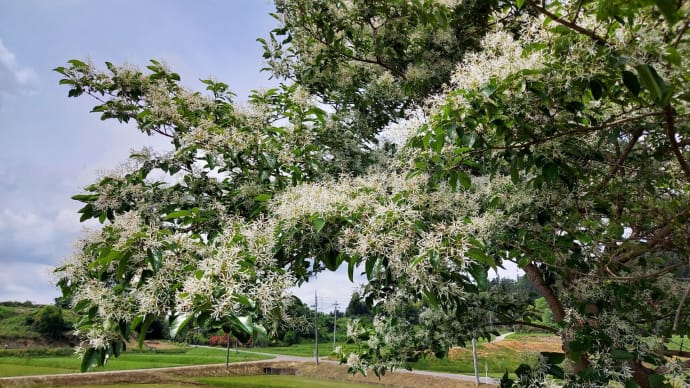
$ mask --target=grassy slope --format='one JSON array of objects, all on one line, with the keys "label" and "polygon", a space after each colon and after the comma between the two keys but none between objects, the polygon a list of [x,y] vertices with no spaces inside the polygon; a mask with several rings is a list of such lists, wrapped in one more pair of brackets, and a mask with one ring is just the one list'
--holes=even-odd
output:
[{"label": "grassy slope", "polygon": [[27,324],[27,319],[35,314],[38,309],[37,307],[16,307],[0,306],[0,339],[7,339],[11,340],[26,339],[36,340],[40,338],[40,335],[31,329],[31,325]]},{"label": "grassy slope", "polygon": [[[43,305],[23,306],[14,306],[0,305],[0,347],[6,344],[14,348],[27,346],[43,346],[54,347],[67,346],[69,341],[65,339],[61,341],[53,341],[43,338],[40,333],[33,330],[31,323],[33,317]],[[73,312],[63,309],[62,313],[67,326],[70,326],[70,322],[76,322],[77,318]],[[65,334],[69,334],[68,330]]]}]

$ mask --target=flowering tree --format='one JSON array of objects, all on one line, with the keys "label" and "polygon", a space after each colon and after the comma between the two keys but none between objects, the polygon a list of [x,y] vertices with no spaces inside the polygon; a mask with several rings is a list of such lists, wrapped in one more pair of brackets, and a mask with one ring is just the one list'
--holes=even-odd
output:
[{"label": "flowering tree", "polygon": [[[107,73],[77,60],[58,70],[73,97],[86,93],[98,98],[101,117],[136,122],[142,132],[170,137],[174,151],[161,155],[145,150],[133,154],[125,170],[102,178],[75,199],[85,202],[82,219],[99,218],[105,227],[85,239],[76,256],[60,269],[62,289],[85,316],[80,325],[89,343],[84,365],[102,362],[109,353],[117,354],[131,324],[170,314],[174,329],[188,322],[225,324],[241,334],[257,330],[251,318],[283,316],[289,286],[320,270],[362,266],[369,281],[364,294],[383,311],[370,328],[355,325],[350,330],[359,350],[339,349],[353,371],[373,368],[377,374],[403,364],[423,347],[439,351],[448,344],[426,331],[410,337],[410,325],[396,313],[405,302],[422,300],[439,311],[422,314],[431,326],[445,325],[460,334],[456,340],[489,335],[480,311],[496,310],[501,320],[531,323],[521,307],[486,296],[488,271],[510,261],[521,267],[547,300],[563,342],[563,354],[544,354],[539,365],[519,368],[519,380],[504,385],[548,386],[547,374],[564,380],[569,386],[682,386],[689,365],[668,357],[689,355],[665,346],[672,334],[688,334],[689,211],[688,72],[684,64],[689,48],[690,5],[683,1],[518,1],[502,3],[437,1],[361,2],[277,1],[278,15],[285,25],[263,42],[270,69],[295,83],[252,96],[248,107],[237,107],[223,83],[205,81],[211,97],[182,89],[177,75],[155,61],[146,73],[109,64]],[[475,29],[457,31],[459,20]],[[396,144],[375,146],[375,140]]]}]

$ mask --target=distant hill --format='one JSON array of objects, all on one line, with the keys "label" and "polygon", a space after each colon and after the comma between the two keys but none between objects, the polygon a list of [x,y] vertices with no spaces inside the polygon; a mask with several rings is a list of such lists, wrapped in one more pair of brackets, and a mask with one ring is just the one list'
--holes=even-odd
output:
[{"label": "distant hill", "polygon": [[72,327],[77,317],[71,312],[52,305],[37,305],[30,302],[0,302],[0,347],[5,348],[48,347],[63,347],[76,345],[76,340],[72,334]]}]

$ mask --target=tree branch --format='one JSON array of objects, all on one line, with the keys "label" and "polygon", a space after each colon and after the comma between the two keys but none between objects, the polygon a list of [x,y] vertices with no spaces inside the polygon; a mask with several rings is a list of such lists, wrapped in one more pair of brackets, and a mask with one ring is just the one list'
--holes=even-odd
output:
[{"label": "tree branch", "polygon": [[[690,281],[682,297],[678,307],[674,318],[674,322],[672,327],[672,331],[674,334],[677,330],[683,306],[690,292]],[[690,255],[688,258],[689,262],[689,267],[690,265]]]},{"label": "tree branch", "polygon": [[599,36],[594,32],[586,29],[572,22],[559,17],[545,8],[545,6],[541,6],[537,4],[533,1],[529,1],[527,4],[540,13],[546,16],[560,24],[589,37],[593,40],[599,45],[608,47],[609,43],[603,38]]},{"label": "tree branch", "polygon": [[552,288],[545,283],[541,271],[534,264],[530,263],[525,267],[523,269],[528,277],[543,295],[550,307],[553,313],[555,322],[559,323],[562,322],[565,317],[565,311],[560,301]]},{"label": "tree branch", "polygon": [[575,129],[558,133],[553,135],[544,137],[528,142],[503,146],[497,146],[487,147],[488,149],[497,150],[505,150],[521,148],[525,148],[559,138],[573,135],[599,131],[600,130],[610,128],[629,123],[648,117],[655,116],[660,116],[664,114],[664,111],[655,111],[615,121],[605,123],[600,125],[588,127],[579,127]]},{"label": "tree branch", "polygon": [[629,154],[639,139],[643,132],[643,128],[640,126],[634,131],[632,139],[628,143],[625,149],[622,153],[609,173],[605,178],[600,184],[599,187],[600,189],[608,184],[608,183],[615,175],[618,171],[623,165]]},{"label": "tree branch", "polygon": [[669,103],[664,109],[666,125],[667,132],[672,151],[676,157],[687,179],[690,180],[690,167],[680,151],[676,137],[675,124],[675,119],[672,107]]},{"label": "tree branch", "polygon": [[661,354],[665,356],[672,356],[689,358],[690,356],[690,352],[687,351],[675,350],[664,349],[660,351]]},{"label": "tree branch", "polygon": [[673,47],[677,47],[685,33],[690,26],[690,20],[687,20],[682,27],[672,45]]},{"label": "tree branch", "polygon": [[654,278],[678,268],[685,266],[685,263],[678,263],[662,269],[656,272],[637,276],[628,276],[630,277],[623,276],[619,276],[614,273],[605,265],[604,269],[611,277],[606,279],[617,281],[634,281],[652,278]]}]

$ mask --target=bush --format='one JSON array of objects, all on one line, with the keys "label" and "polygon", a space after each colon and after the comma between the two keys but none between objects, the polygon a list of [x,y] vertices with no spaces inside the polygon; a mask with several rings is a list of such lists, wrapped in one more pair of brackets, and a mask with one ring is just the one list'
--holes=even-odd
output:
[{"label": "bush", "polygon": [[33,329],[48,339],[58,339],[63,337],[63,332],[66,328],[66,324],[62,315],[62,311],[59,307],[48,305],[40,308],[35,314],[31,322],[27,318],[27,323],[31,323]]},{"label": "bush", "polygon": [[210,337],[208,342],[209,346],[226,346],[227,344],[228,338],[228,334],[224,334],[222,335],[215,335]]},{"label": "bush", "polygon": [[209,345],[209,339],[203,334],[198,332],[188,331],[185,336],[185,342],[189,344],[200,345]]},{"label": "bush", "polygon": [[294,331],[290,330],[284,334],[283,338],[283,342],[288,346],[299,343],[298,342],[298,338],[297,334]]}]

